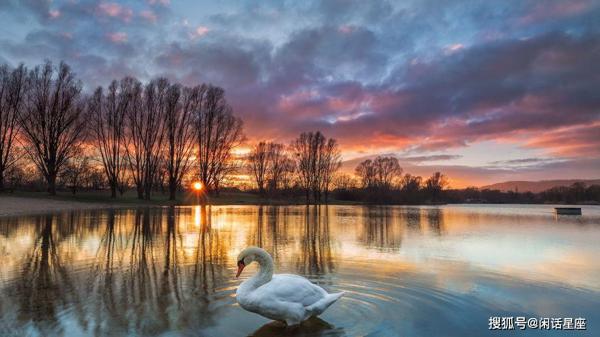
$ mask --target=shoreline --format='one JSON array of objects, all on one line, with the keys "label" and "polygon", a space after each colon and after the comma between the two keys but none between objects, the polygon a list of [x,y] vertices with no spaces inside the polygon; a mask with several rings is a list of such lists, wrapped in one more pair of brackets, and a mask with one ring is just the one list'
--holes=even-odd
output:
[{"label": "shoreline", "polygon": [[[195,206],[194,198],[185,197],[180,200],[174,201],[159,199],[147,201],[134,198],[122,198],[112,199],[102,196],[93,198],[88,195],[63,195],[51,196],[40,192],[32,193],[0,194],[0,217],[38,214],[74,210],[108,209],[150,207],[181,206]],[[250,206],[297,206],[306,204],[295,200],[274,200],[253,198],[243,195],[227,195],[211,200],[210,205],[217,206],[237,205]],[[359,202],[347,202],[332,200],[328,205],[365,206],[415,206],[472,205],[495,205],[492,203],[467,203],[395,204],[379,204]],[[588,206],[599,206],[587,204],[578,204]],[[521,205],[534,205],[526,202]],[[556,204],[538,204],[542,205],[558,205]]]},{"label": "shoreline", "polygon": [[14,196],[0,195],[0,217],[27,215],[32,215],[65,211],[76,210],[108,209],[113,208],[123,208],[136,207],[140,206],[109,203],[96,203],[61,200],[56,200],[48,198],[37,198],[18,196]]}]

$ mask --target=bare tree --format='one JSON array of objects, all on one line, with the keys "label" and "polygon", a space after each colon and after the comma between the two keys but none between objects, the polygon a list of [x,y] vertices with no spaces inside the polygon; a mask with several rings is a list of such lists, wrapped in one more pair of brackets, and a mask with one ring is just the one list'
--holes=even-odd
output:
[{"label": "bare tree", "polygon": [[126,170],[125,151],[125,117],[132,99],[132,91],[135,84],[134,80],[130,78],[124,78],[120,82],[114,81],[109,86],[105,95],[101,87],[98,88],[90,99],[88,106],[92,124],[92,131],[95,143],[101,158],[104,169],[110,188],[112,198],[116,197],[118,187],[122,184]]},{"label": "bare tree", "polygon": [[442,191],[448,184],[448,180],[446,176],[439,172],[435,172],[434,174],[425,181],[425,188],[431,197],[433,201],[438,201]]},{"label": "bare tree", "polygon": [[231,108],[226,101],[223,88],[208,86],[202,108],[197,111],[196,121],[198,132],[198,152],[199,174],[200,180],[210,191],[214,191],[218,193],[220,184],[225,176],[231,172],[236,168],[236,164],[232,159],[232,149],[241,144],[244,138],[242,130],[243,126],[241,119],[234,116]]},{"label": "bare tree", "polygon": [[37,67],[29,74],[29,82],[31,86],[27,93],[26,111],[19,119],[27,145],[26,150],[45,179],[48,186],[48,192],[52,195],[56,194],[56,178],[63,166],[73,155],[79,144],[83,139],[86,121],[82,116],[85,105],[80,100],[81,85],[68,65],[61,62],[56,72],[50,61]]},{"label": "bare tree", "polygon": [[280,174],[278,180],[280,181],[274,186],[280,186],[279,188],[286,190],[291,188],[294,178],[296,171],[296,162],[288,156],[286,154],[281,161],[280,170],[279,169]]},{"label": "bare tree", "polygon": [[125,134],[126,138],[126,156],[130,171],[130,177],[136,187],[137,195],[139,199],[143,199],[144,195],[144,178],[146,162],[144,138],[146,126],[146,120],[142,103],[142,97],[143,91],[142,84],[136,79],[132,79],[131,93],[131,104],[128,105],[126,116],[126,130]]},{"label": "bare tree", "polygon": [[272,143],[258,142],[252,150],[248,157],[249,165],[252,175],[257,186],[259,191],[260,195],[264,195],[265,187],[265,182],[267,179],[267,171],[271,169],[269,163],[269,151]]},{"label": "bare tree", "polygon": [[310,192],[314,185],[313,181],[314,181],[316,173],[316,147],[315,143],[320,142],[320,140],[315,140],[316,137],[323,137],[320,133],[315,134],[311,132],[302,132],[300,136],[291,143],[290,147],[294,153],[296,160],[296,165],[298,172],[298,178],[300,185],[304,190],[307,204],[310,200]]},{"label": "bare tree", "polygon": [[320,131],[315,132],[303,132],[297,139],[293,141],[290,147],[295,154],[300,184],[305,191],[306,201],[309,202],[311,191],[315,202],[320,202],[322,191],[327,199],[327,192],[331,183],[334,174],[341,165],[339,150],[336,141],[332,139],[327,140]]},{"label": "bare tree", "polygon": [[272,192],[282,187],[286,187],[284,183],[285,177],[294,171],[294,164],[287,154],[283,144],[273,143],[269,143],[268,148],[268,156],[269,168],[267,176],[268,176],[267,180],[269,189]]},{"label": "bare tree", "polygon": [[357,182],[355,178],[350,175],[345,173],[340,173],[342,174],[337,174],[333,182],[334,186],[336,189],[345,190],[353,189],[357,187]]},{"label": "bare tree", "polygon": [[3,191],[5,187],[5,180],[7,172],[11,170],[18,158],[16,154],[14,145],[16,137],[19,132],[19,119],[23,109],[24,97],[27,79],[27,69],[22,65],[10,71],[7,65],[0,66],[0,191]]},{"label": "bare tree", "polygon": [[132,87],[132,100],[128,110],[127,117],[128,122],[126,151],[132,178],[137,187],[138,198],[149,200],[151,196],[152,188],[157,177],[159,167],[162,157],[161,152],[163,141],[165,137],[164,122],[166,96],[169,84],[166,78],[150,81],[142,90],[141,82],[135,81]]},{"label": "bare tree", "polygon": [[418,192],[421,186],[422,180],[421,176],[416,176],[406,173],[402,178],[400,182],[400,188],[401,188],[403,192],[409,193],[413,193]]},{"label": "bare tree", "polygon": [[327,141],[319,157],[320,183],[320,191],[323,191],[325,197],[325,201],[328,201],[330,187],[333,180],[334,176],[337,171],[341,166],[341,154],[336,140],[331,138],[327,140]]},{"label": "bare tree", "polygon": [[355,169],[355,173],[359,178],[361,182],[363,188],[373,188],[376,184],[376,174],[374,166],[372,160],[368,159],[360,163]]},{"label": "bare tree", "polygon": [[83,156],[81,157],[71,158],[65,165],[65,167],[62,173],[62,178],[65,183],[71,190],[72,194],[76,194],[78,190],[86,181],[91,173],[91,168],[88,157]]},{"label": "bare tree", "polygon": [[180,89],[179,85],[171,85],[167,93],[166,106],[165,123],[167,138],[167,158],[166,162],[169,188],[169,200],[176,200],[176,192],[181,183],[183,176],[187,173],[191,163],[191,159],[194,148],[197,131],[193,122],[194,114],[201,108],[206,88],[204,85],[188,88]]},{"label": "bare tree", "polygon": [[363,188],[377,188],[389,190],[392,186],[394,181],[400,177],[402,173],[402,169],[399,164],[397,159],[393,157],[383,157],[379,156],[372,160],[368,159],[360,163],[355,169],[355,173],[361,180]]},{"label": "bare tree", "polygon": [[377,183],[380,188],[387,189],[391,188],[394,180],[400,177],[402,173],[402,169],[399,164],[397,158],[393,157],[384,157],[378,156],[373,163],[375,170]]},{"label": "bare tree", "polygon": [[400,179],[399,186],[401,190],[401,197],[404,202],[415,203],[420,202],[422,195],[421,191],[422,179],[420,176],[415,176],[407,173]]}]

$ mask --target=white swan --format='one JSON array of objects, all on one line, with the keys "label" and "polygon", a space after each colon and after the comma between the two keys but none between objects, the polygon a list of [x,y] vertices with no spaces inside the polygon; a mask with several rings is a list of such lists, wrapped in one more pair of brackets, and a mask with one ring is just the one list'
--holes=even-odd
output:
[{"label": "white swan", "polygon": [[320,314],[343,295],[343,292],[331,294],[327,293],[324,289],[312,283],[304,277],[288,274],[281,274],[273,275],[273,261],[271,256],[263,249],[256,247],[248,247],[241,252],[238,257],[238,270],[236,276],[237,278],[246,266],[255,261],[261,266],[258,273],[241,284],[236,292],[236,299],[242,308],[246,310],[274,320],[284,321],[289,325],[296,325],[309,318]]}]

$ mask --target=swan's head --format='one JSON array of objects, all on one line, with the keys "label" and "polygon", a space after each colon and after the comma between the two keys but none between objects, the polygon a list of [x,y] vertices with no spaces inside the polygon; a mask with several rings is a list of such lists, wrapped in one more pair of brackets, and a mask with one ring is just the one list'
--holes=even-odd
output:
[{"label": "swan's head", "polygon": [[268,259],[272,262],[270,255],[263,249],[258,247],[251,246],[246,248],[240,252],[238,256],[237,261],[238,270],[236,275],[236,279],[240,275],[245,267],[255,261],[259,262],[259,263],[264,261]]}]

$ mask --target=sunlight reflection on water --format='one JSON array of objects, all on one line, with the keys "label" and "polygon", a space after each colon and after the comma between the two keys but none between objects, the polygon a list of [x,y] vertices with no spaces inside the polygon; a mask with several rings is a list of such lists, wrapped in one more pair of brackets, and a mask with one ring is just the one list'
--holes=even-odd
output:
[{"label": "sunlight reflection on water", "polygon": [[[455,206],[437,207],[330,206],[308,207],[234,206],[81,211],[56,214],[0,218],[0,252],[3,258],[0,267],[0,336],[113,335],[258,336],[296,335],[359,336],[412,336],[435,335],[475,336],[488,333],[488,316],[567,317],[587,317],[589,330],[576,335],[594,335],[594,327],[600,323],[600,245],[600,212],[598,207],[584,207],[582,217],[555,217],[551,206]],[[235,303],[235,290],[241,281],[234,278],[237,253],[247,245],[258,245],[268,250],[275,259],[277,271],[303,275],[330,291],[344,290],[348,294],[321,316],[295,329],[286,328],[243,310]],[[511,335],[541,335],[539,330],[505,332]],[[241,278],[248,278],[257,268],[251,265]],[[561,331],[543,331],[546,336]]]}]

